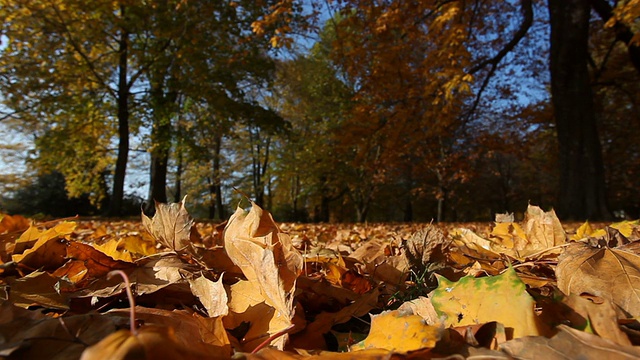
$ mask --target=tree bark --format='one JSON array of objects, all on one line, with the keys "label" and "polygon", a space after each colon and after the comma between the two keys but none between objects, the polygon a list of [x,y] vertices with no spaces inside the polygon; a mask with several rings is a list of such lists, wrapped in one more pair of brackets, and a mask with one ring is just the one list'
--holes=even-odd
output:
[{"label": "tree bark", "polygon": [[[118,91],[117,90],[118,122],[118,133],[119,137],[118,150],[111,197],[108,214],[111,216],[116,216],[121,215],[121,211],[124,194],[124,186],[129,148],[129,106],[128,102],[130,94],[130,88],[127,79],[129,34],[124,28],[120,36],[119,47]],[[124,7],[120,9],[124,18]]]},{"label": "tree bark", "polygon": [[559,148],[560,180],[558,215],[564,219],[583,220],[605,219],[611,217],[606,202],[605,184],[601,145],[599,139],[588,70],[588,50],[589,22],[591,7],[589,1],[581,0],[548,0],[551,28],[551,43],[550,62],[552,102],[554,110]]},{"label": "tree bark", "polygon": [[169,154],[171,146],[171,138],[172,128],[171,124],[172,108],[177,98],[175,94],[170,92],[166,94],[163,88],[160,86],[151,91],[153,110],[153,127],[151,135],[152,147],[150,152],[151,156],[150,177],[150,186],[146,211],[151,215],[155,209],[154,202],[167,203],[167,193],[166,189]]},{"label": "tree bark", "polygon": [[181,201],[182,199],[181,189],[182,185],[181,179],[183,171],[183,152],[180,146],[178,144],[177,148],[176,159],[177,164],[176,168],[174,198],[174,202],[177,203]]},{"label": "tree bark", "polygon": [[217,208],[218,216],[220,220],[226,218],[222,196],[221,183],[221,155],[222,137],[220,134],[216,134],[213,144],[214,146],[212,164],[212,174],[210,186],[210,193],[213,198],[210,207],[209,218],[214,220]]}]

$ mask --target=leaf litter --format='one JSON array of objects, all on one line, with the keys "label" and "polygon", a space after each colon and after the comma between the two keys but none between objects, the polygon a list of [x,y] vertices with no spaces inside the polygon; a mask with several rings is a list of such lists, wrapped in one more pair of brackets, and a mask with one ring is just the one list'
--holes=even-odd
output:
[{"label": "leaf litter", "polygon": [[[536,358],[640,358],[640,223],[629,221],[602,226],[596,224],[562,225],[553,211],[546,212],[531,204],[520,223],[509,214],[498,215],[493,225],[480,223],[443,225],[423,224],[314,225],[278,223],[254,202],[248,211],[239,207],[226,223],[219,225],[194,222],[186,208],[185,200],[176,204],[156,204],[156,213],[151,219],[142,213],[142,222],[109,222],[72,219],[40,223],[18,216],[0,215],[0,357],[11,359],[127,359],[131,358],[220,359],[337,359]],[[108,276],[115,271],[127,279]]]}]

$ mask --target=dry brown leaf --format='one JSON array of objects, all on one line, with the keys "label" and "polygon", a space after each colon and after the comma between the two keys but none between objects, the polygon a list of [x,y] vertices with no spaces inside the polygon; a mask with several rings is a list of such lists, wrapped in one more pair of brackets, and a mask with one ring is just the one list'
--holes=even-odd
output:
[{"label": "dry brown leaf", "polygon": [[194,351],[193,347],[185,347],[180,345],[172,328],[169,327],[151,326],[145,326],[138,330],[137,334],[133,334],[128,330],[120,330],[115,332],[88,348],[82,353],[81,360],[104,360],[137,359],[147,359],[151,360],[160,359],[193,359],[193,360],[206,358],[211,359],[226,357],[214,357],[209,354]]},{"label": "dry brown leaf", "polygon": [[458,229],[453,232],[455,242],[463,251],[469,255],[486,259],[496,259],[501,257],[497,254],[505,254],[519,260],[524,260],[528,258],[535,258],[557,254],[562,251],[558,246],[566,243],[566,234],[554,211],[545,212],[537,206],[529,205],[522,226],[516,223],[498,222],[487,240],[466,229]]},{"label": "dry brown leaf", "polygon": [[448,248],[451,242],[451,238],[446,238],[441,230],[434,225],[430,224],[413,234],[406,242],[404,245],[408,251],[407,255],[413,267],[424,268],[434,261],[439,261],[443,260],[443,251]]},{"label": "dry brown leaf", "polygon": [[10,289],[8,301],[12,304],[20,307],[27,308],[33,305],[40,306],[50,309],[69,309],[67,299],[59,293],[56,289],[59,283],[58,279],[45,272],[35,271],[21,278],[7,281]]},{"label": "dry brown leaf", "polygon": [[92,247],[88,245],[76,242],[69,242],[66,247],[66,258],[69,259],[64,265],[53,272],[53,276],[60,278],[65,277],[72,283],[77,284],[84,280],[91,280],[105,275],[112,270],[117,269],[124,269],[133,266],[133,264],[121,261],[117,261]]},{"label": "dry brown leaf", "polygon": [[403,355],[395,354],[389,350],[379,349],[363,350],[356,352],[341,352],[343,353],[324,351],[320,351],[311,353],[303,350],[298,350],[299,354],[279,351],[274,349],[267,348],[261,350],[254,354],[238,354],[234,355],[234,359],[259,360],[332,360],[392,360],[405,359]]},{"label": "dry brown leaf", "polygon": [[428,297],[423,297],[421,296],[417,298],[409,301],[404,302],[398,309],[399,311],[420,316],[427,324],[434,325],[443,322],[439,317],[431,301]]},{"label": "dry brown leaf", "polygon": [[24,217],[20,215],[12,215],[0,214],[0,234],[4,234],[9,233],[23,231],[30,227],[31,221]]},{"label": "dry brown leaf", "polygon": [[[146,259],[135,268],[125,270],[130,279],[131,283],[135,285],[133,290],[136,295],[140,295],[151,294],[172,286],[172,295],[176,300],[179,297],[193,297],[189,286],[187,280],[194,277],[194,273],[200,269],[192,265],[184,263],[178,256],[166,254],[165,256]],[[124,283],[115,278],[108,280],[105,278],[100,278],[92,283],[88,286],[74,294],[74,296],[81,297],[95,297],[99,298],[110,297],[123,292],[125,287]]]},{"label": "dry brown leaf", "polygon": [[556,275],[559,289],[566,294],[589,294],[609,300],[617,307],[618,316],[622,318],[640,316],[640,256],[634,253],[626,251],[622,248],[595,248],[584,242],[572,243],[558,259],[558,265],[556,269]]},{"label": "dry brown leaf", "polygon": [[580,359],[591,359],[595,360],[606,359],[636,359],[640,358],[640,350],[638,347],[626,346],[621,346],[613,342],[592,334],[590,334],[573,329],[565,325],[559,325],[557,328],[560,332],[551,338],[535,336],[516,339],[507,342],[501,345],[500,349],[517,359],[540,359],[542,355],[544,359],[553,360]]},{"label": "dry brown leaf", "polygon": [[[199,353],[206,353],[213,357],[228,357],[232,352],[229,339],[223,325],[221,317],[215,318],[207,318],[189,310],[168,310],[148,308],[136,306],[136,319],[146,325],[151,325],[174,329],[175,341],[181,348],[189,348]],[[114,309],[104,314],[107,316],[116,316],[127,320],[129,316],[129,309]]]},{"label": "dry brown leaf", "polygon": [[96,314],[86,314],[54,318],[46,317],[38,311],[30,311],[14,307],[8,302],[1,302],[0,311],[0,357],[12,359],[78,359],[87,344],[93,344],[116,330],[116,325],[112,319]]},{"label": "dry brown leaf", "polygon": [[[278,314],[275,308],[266,303],[266,300],[262,294],[260,288],[255,284],[249,281],[240,281],[230,287],[229,294],[229,314],[223,319],[226,329],[234,329],[240,326],[244,323],[248,323],[249,327],[244,337],[239,339],[243,351],[252,351],[272,334],[274,334],[290,326],[293,322],[293,318],[288,318]],[[277,340],[275,346],[284,346],[284,340]]]},{"label": "dry brown leaf", "polygon": [[[66,248],[66,244],[64,240],[72,233],[76,226],[75,222],[63,222],[42,233],[29,231],[25,232],[17,241],[12,258],[13,261],[32,269],[54,269],[60,266],[65,262]],[[37,236],[37,240],[33,243],[33,236]],[[22,254],[17,252],[23,250]]]},{"label": "dry brown leaf", "polygon": [[605,339],[610,340],[622,346],[632,346],[631,342],[626,334],[619,328],[616,312],[610,301],[604,298],[601,303],[597,304],[583,297],[572,294],[566,300],[567,305],[570,307],[584,318],[589,320],[589,325],[592,327],[596,334]]},{"label": "dry brown leaf", "polygon": [[292,347],[304,349],[312,349],[325,348],[321,345],[325,343],[323,334],[329,332],[332,326],[349,321],[353,317],[359,317],[368,313],[379,305],[379,300],[380,292],[378,288],[375,288],[367,294],[362,295],[351,304],[334,313],[327,312],[323,312],[316,316],[313,322],[309,323],[303,331],[295,335],[292,339]]},{"label": "dry brown leaf", "polygon": [[221,275],[217,282],[212,281],[203,276],[197,278],[188,280],[193,294],[198,297],[198,298],[205,308],[209,317],[215,317],[224,316],[228,314],[229,309],[227,304],[228,300],[226,292],[222,283],[222,277]]},{"label": "dry brown leaf", "polygon": [[142,212],[142,223],[145,229],[155,238],[157,242],[174,251],[182,251],[191,248],[191,237],[194,221],[185,208],[186,195],[181,202],[168,204],[160,203],[155,203],[156,212],[151,220]]},{"label": "dry brown leaf", "polygon": [[404,252],[398,255],[389,255],[390,242],[382,239],[373,239],[366,242],[347,257],[365,265],[367,272],[373,276],[376,280],[387,283],[390,285],[401,285],[408,275],[410,264]]},{"label": "dry brown leaf", "polygon": [[[274,318],[280,319],[283,326],[279,328],[269,327],[269,334],[274,334],[290,326],[294,316],[293,295],[295,288],[295,281],[302,271],[303,259],[299,252],[294,248],[288,235],[280,231],[269,213],[263,210],[253,202],[251,210],[246,212],[240,208],[232,215],[224,231],[224,239],[226,252],[234,263],[241,269],[248,281],[257,286],[266,304],[274,308],[276,312]],[[282,349],[287,339],[287,335],[274,340],[274,345]]]}]

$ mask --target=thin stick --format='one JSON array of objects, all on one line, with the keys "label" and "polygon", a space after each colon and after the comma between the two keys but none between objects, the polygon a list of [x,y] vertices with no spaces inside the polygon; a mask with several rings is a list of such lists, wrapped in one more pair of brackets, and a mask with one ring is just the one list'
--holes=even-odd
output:
[{"label": "thin stick", "polygon": [[130,282],[127,275],[124,271],[120,270],[112,270],[107,275],[107,280],[111,279],[114,275],[119,275],[123,278],[125,285],[130,307],[130,330],[133,336],[137,335],[137,331],[135,319],[136,319],[135,312],[135,301],[132,293],[131,288]]}]

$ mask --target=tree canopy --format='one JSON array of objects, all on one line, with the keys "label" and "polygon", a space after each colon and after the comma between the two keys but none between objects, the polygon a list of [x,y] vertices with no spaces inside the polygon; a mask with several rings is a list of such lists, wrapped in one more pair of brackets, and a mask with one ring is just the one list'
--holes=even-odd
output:
[{"label": "tree canopy", "polygon": [[521,211],[529,201],[557,209],[560,218],[601,219],[616,215],[640,216],[635,173],[640,172],[637,140],[640,55],[636,23],[640,10],[635,1],[476,1],[383,1],[342,0],[323,3],[288,1],[98,1],[91,4],[79,1],[1,0],[0,92],[3,104],[2,124],[33,140],[28,166],[42,176],[53,171],[63,175],[69,197],[85,197],[112,214],[120,214],[132,152],[145,151],[149,192],[144,194],[151,210],[154,200],[163,202],[190,194],[201,216],[224,218],[229,212],[236,188],[284,219],[326,221],[451,221],[490,219],[495,212]]}]

